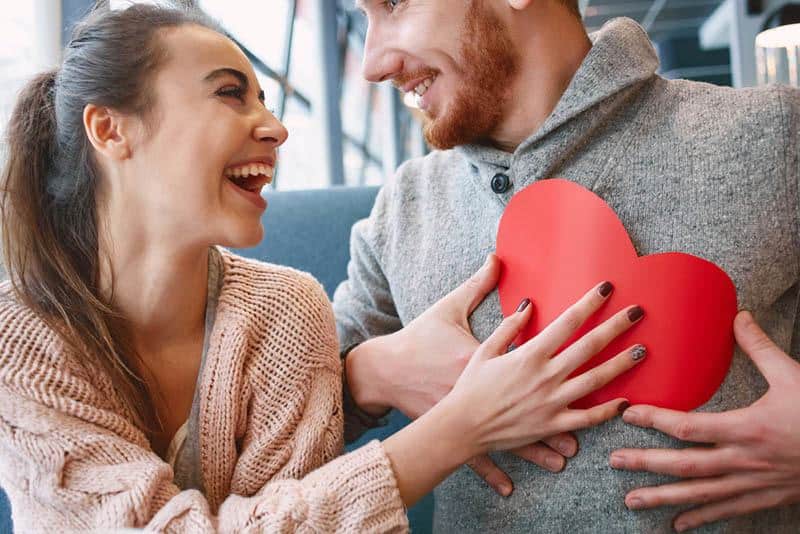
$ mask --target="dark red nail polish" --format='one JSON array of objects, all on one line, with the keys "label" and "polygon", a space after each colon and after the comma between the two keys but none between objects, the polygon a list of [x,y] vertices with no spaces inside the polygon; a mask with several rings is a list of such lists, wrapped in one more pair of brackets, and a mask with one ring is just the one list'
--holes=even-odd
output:
[{"label": "dark red nail polish", "polygon": [[628,401],[623,401],[618,407],[618,412],[619,414],[623,414],[631,405]]},{"label": "dark red nail polish", "polygon": [[601,297],[606,298],[611,294],[614,288],[613,284],[609,282],[604,282],[598,289],[598,293],[599,293]]},{"label": "dark red nail polish", "polygon": [[640,306],[636,306],[630,309],[627,313],[630,322],[635,323],[642,319],[644,316],[644,310]]},{"label": "dark red nail polish", "polygon": [[526,298],[520,304],[516,311],[517,313],[521,313],[522,312],[530,305],[531,301],[530,299]]}]

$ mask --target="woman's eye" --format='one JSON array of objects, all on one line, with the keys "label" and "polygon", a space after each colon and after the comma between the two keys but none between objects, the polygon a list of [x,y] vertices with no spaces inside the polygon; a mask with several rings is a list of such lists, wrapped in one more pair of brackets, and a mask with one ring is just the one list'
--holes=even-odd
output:
[{"label": "woman's eye", "polygon": [[219,96],[227,97],[231,97],[239,99],[240,101],[244,101],[244,91],[242,87],[238,86],[227,86],[218,90],[216,93]]}]

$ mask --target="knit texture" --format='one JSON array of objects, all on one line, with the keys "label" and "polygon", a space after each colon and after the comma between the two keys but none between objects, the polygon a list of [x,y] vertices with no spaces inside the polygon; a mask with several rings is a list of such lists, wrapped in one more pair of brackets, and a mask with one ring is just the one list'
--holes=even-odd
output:
[{"label": "knit texture", "polygon": [[13,297],[8,282],[0,286],[0,484],[9,494],[16,531],[81,531],[119,527],[138,527],[161,532],[291,532],[379,532],[408,530],[407,521],[390,462],[378,441],[342,457],[341,367],[331,308],[323,288],[311,277],[291,269],[247,260],[223,251],[224,275],[205,365],[200,378],[200,456],[205,495],[196,490],[180,491],[173,481],[172,468],[152,451],[147,440],[122,407],[107,376],[86,365],[86,359],[66,349],[59,336]]},{"label": "knit texture", "polygon": [[[699,255],[721,266],[737,285],[740,307],[751,310],[773,339],[796,358],[800,352],[798,281],[800,277],[800,245],[798,229],[798,130],[800,123],[800,90],[782,87],[740,90],[658,77],[658,59],[643,29],[630,19],[617,19],[592,36],[593,47],[551,115],[512,155],[483,145],[462,147],[406,162],[380,193],[371,216],[354,227],[347,280],[335,293],[334,306],[342,347],[401,329],[474,273],[495,248],[498,223],[510,198],[530,184],[552,177],[567,178],[598,194],[616,211],[640,255],[676,251]],[[463,467],[436,489],[435,531],[442,532],[667,533],[678,508],[630,512],[624,505],[624,494],[634,488],[668,482],[670,477],[613,470],[607,462],[611,451],[623,447],[657,448],[686,446],[655,431],[633,427],[618,419],[578,434],[582,449],[560,474],[549,473],[510,454],[496,454],[497,463],[514,479],[515,490],[510,498],[499,497],[469,469]],[[764,393],[767,384],[746,356],[737,351],[723,387],[702,410],[720,411],[747,406]],[[757,513],[704,527],[703,532],[798,532],[800,505]],[[470,321],[475,337],[484,341],[503,319],[496,291],[477,308]],[[501,195],[493,192],[490,184],[496,172],[509,175],[513,186]]]}]

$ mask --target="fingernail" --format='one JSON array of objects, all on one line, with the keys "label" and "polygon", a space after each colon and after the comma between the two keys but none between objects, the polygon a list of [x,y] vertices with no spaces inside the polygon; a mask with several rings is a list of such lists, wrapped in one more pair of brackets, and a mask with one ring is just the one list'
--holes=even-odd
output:
[{"label": "fingernail", "polygon": [[549,470],[554,471],[560,471],[563,465],[560,457],[556,456],[548,456],[545,462]]},{"label": "fingernail", "polygon": [[492,254],[488,254],[485,260],[485,261],[480,270],[483,271],[487,270],[489,267],[491,263]]},{"label": "fingernail", "polygon": [[598,293],[599,293],[601,297],[606,298],[610,295],[614,288],[614,286],[609,282],[604,282],[598,289]]},{"label": "fingernail", "polygon": [[626,401],[624,401],[619,404],[618,409],[618,414],[622,414],[631,406],[630,402]]},{"label": "fingernail", "polygon": [[509,485],[505,484],[501,484],[499,487],[501,495],[505,497],[507,497],[511,494],[512,490],[512,489]]},{"label": "fingernail", "polygon": [[636,323],[644,317],[644,310],[640,306],[636,306],[627,311],[627,315],[631,323]]},{"label": "fingernail", "polygon": [[615,453],[613,453],[610,458],[609,462],[612,468],[619,469],[623,468],[625,463],[622,455]]},{"label": "fingernail", "polygon": [[633,497],[626,500],[626,506],[630,509],[637,509],[642,508],[644,504],[642,500],[641,499],[637,497]]},{"label": "fingernail", "polygon": [[684,521],[680,521],[674,520],[673,523],[673,529],[677,532],[682,532],[688,529],[689,527],[688,523]]},{"label": "fingernail", "polygon": [[647,353],[647,349],[642,345],[638,345],[633,348],[631,352],[631,356],[633,361],[639,361],[645,358]]},{"label": "fingernail", "polygon": [[564,440],[557,442],[557,449],[563,456],[569,456],[574,453],[571,446],[571,442]]},{"label": "fingernail", "polygon": [[520,313],[522,312],[530,305],[531,301],[528,297],[521,302],[516,311],[516,313]]},{"label": "fingernail", "polygon": [[624,416],[623,418],[625,422],[631,423],[635,423],[639,415],[635,410],[627,409],[629,410],[625,410]]}]

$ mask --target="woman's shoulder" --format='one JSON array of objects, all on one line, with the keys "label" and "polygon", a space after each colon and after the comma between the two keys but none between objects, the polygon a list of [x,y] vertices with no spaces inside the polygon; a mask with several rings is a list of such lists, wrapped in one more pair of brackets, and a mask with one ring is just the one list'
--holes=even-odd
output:
[{"label": "woman's shoulder", "polygon": [[220,249],[224,267],[222,296],[238,300],[246,307],[255,306],[262,308],[300,308],[312,314],[318,313],[322,309],[330,308],[330,301],[323,287],[311,274],[286,266],[278,265],[240,256],[224,249]]},{"label": "woman's shoulder", "polygon": [[[322,367],[338,370],[339,363],[339,349],[331,303],[321,284],[311,275],[289,267],[271,264],[239,256],[228,251],[221,250],[224,268],[222,285],[217,312],[217,318],[230,334],[236,329],[249,340],[248,358],[260,359],[272,366],[289,366],[296,370],[300,368],[312,369]],[[227,335],[228,340],[241,336]]]},{"label": "woman's shoulder", "polygon": [[46,351],[59,341],[59,336],[52,328],[43,321],[35,311],[21,301],[16,294],[10,281],[6,280],[0,283],[0,361],[4,362],[7,357],[15,357],[32,356]]}]

